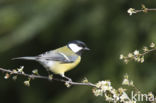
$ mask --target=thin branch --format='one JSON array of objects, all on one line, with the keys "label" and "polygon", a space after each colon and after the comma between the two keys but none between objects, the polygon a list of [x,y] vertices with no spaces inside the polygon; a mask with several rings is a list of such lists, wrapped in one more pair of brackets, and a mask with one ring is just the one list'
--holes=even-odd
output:
[{"label": "thin branch", "polygon": [[126,11],[130,14],[129,15],[135,14],[141,12],[148,13],[146,12],[152,11],[156,11],[156,8],[146,8],[145,5],[142,5],[142,9],[138,10],[137,10],[133,8],[130,8]]},{"label": "thin branch", "polygon": [[139,10],[135,10],[136,13],[143,12],[156,11],[156,8],[145,8],[147,9]]},{"label": "thin branch", "polygon": [[156,48],[155,48],[148,50],[148,51],[143,53],[143,54],[140,55],[143,56],[152,52],[156,51]]},{"label": "thin branch", "polygon": [[47,76],[36,75],[32,74],[27,74],[23,72],[13,72],[13,71],[8,69],[0,68],[0,71],[11,74],[24,76],[32,79],[43,79],[51,81],[53,80],[61,82],[67,83],[71,85],[78,85],[87,86],[96,87],[96,85],[92,83],[88,82],[89,83],[84,83],[78,82],[68,81],[61,79],[55,78],[51,79]]}]

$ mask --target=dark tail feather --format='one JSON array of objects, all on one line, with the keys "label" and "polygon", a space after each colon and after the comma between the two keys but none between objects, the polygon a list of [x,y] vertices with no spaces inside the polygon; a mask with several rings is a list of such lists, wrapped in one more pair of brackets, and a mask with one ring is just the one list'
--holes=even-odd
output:
[{"label": "dark tail feather", "polygon": [[15,58],[10,59],[12,60],[20,59],[27,60],[36,60],[38,58],[34,57],[19,57]]}]

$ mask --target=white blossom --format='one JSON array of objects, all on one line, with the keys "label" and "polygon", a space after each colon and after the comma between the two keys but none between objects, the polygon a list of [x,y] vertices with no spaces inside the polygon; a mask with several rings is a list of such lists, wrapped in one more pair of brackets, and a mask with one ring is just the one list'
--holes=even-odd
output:
[{"label": "white blossom", "polygon": [[155,43],[152,42],[150,45],[151,48],[154,48],[155,47]]},{"label": "white blossom", "polygon": [[24,84],[29,87],[30,85],[30,81],[28,80],[23,82],[25,83]]},{"label": "white blossom", "polygon": [[139,55],[139,51],[137,50],[135,50],[134,53],[134,55],[138,56]]},{"label": "white blossom", "polygon": [[122,53],[120,56],[121,61],[124,57],[124,55]]},{"label": "white blossom", "polygon": [[128,12],[130,16],[135,13],[136,13],[135,9],[134,8],[130,8],[126,11]]}]

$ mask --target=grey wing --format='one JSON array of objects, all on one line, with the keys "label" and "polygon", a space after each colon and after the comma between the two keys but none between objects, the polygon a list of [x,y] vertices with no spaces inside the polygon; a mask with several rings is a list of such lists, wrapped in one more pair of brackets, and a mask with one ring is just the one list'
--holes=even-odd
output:
[{"label": "grey wing", "polygon": [[62,63],[71,63],[75,61],[75,60],[79,57],[74,55],[68,56],[66,54],[59,52],[58,52],[51,51],[47,52],[38,56],[39,61],[40,59],[45,60],[59,61]]}]

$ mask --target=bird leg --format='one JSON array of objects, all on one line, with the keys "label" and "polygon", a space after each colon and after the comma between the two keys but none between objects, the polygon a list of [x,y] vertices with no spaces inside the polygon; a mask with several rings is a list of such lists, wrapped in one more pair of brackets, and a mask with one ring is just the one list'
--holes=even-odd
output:
[{"label": "bird leg", "polygon": [[48,74],[48,77],[51,81],[52,79],[53,73],[48,70],[47,68],[46,70]]},{"label": "bird leg", "polygon": [[50,72],[50,71],[46,69],[46,70],[48,74],[48,76],[53,74]]},{"label": "bird leg", "polygon": [[61,74],[62,77],[66,79],[70,82],[72,82],[72,79],[68,77],[63,74],[62,76]]}]

